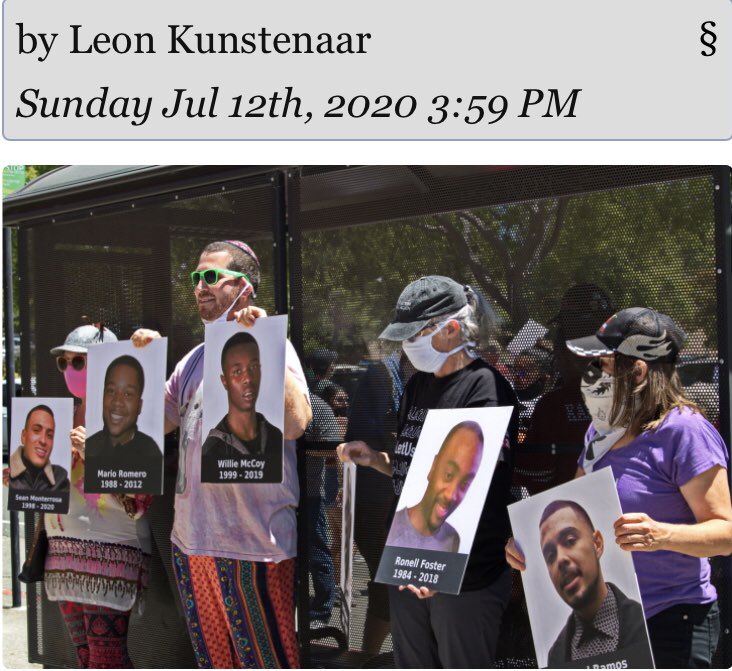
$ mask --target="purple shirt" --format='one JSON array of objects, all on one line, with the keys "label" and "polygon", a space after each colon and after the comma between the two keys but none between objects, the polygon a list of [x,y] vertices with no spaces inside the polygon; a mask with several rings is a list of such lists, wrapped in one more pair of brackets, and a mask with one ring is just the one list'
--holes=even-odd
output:
[{"label": "purple shirt", "polygon": [[[675,524],[693,524],[697,521],[679,489],[687,482],[717,465],[727,468],[728,456],[726,446],[716,429],[704,418],[688,409],[673,409],[658,429],[644,432],[625,447],[609,451],[595,463],[593,471],[608,466],[612,468],[623,513],[643,512],[655,520]],[[654,552],[633,552],[632,555],[638,580],[646,618],[677,604],[701,604],[713,602],[718,595],[710,582],[710,564],[707,558],[697,558],[675,552],[659,550]],[[592,425],[587,433],[585,444],[596,434]],[[580,466],[584,454],[580,455]]]}]

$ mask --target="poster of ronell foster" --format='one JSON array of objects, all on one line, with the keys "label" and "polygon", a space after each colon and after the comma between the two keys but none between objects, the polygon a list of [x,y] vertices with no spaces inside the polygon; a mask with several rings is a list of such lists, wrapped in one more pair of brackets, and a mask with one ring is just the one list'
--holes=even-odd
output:
[{"label": "poster of ronell foster", "polygon": [[513,410],[512,406],[499,408],[434,409],[428,411],[396,509],[376,576],[377,582],[398,585],[424,586],[434,591],[455,594],[459,593],[477,527],[496,465],[506,438],[507,429]]},{"label": "poster of ronell foster", "polygon": [[203,393],[201,481],[209,483],[282,483],[283,474],[284,391],[287,317],[283,315],[257,319],[251,329],[234,322],[217,323],[206,326]]}]

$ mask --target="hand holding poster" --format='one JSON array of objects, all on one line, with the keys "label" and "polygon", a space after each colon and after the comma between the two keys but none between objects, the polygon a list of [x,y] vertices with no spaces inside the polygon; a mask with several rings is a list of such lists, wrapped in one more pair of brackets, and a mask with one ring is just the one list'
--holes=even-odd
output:
[{"label": "hand holding poster", "polygon": [[8,509],[27,512],[40,511],[64,514],[68,512],[70,491],[71,451],[70,433],[72,428],[73,400],[69,398],[28,398],[12,398],[11,452],[9,459],[9,484]]},{"label": "hand holding poster", "polygon": [[88,350],[87,436],[85,448],[85,491],[89,493],[127,493],[162,494],[162,489],[164,418],[163,407],[167,338],[157,338],[145,348],[135,348],[130,341],[96,345]]},{"label": "hand holding poster", "polygon": [[624,552],[615,543],[614,522],[622,513],[611,469],[605,468],[509,506],[509,512],[517,546],[525,556],[526,568],[522,576],[539,668],[653,668],[653,661],[638,586],[630,553]]},{"label": "hand holding poster", "polygon": [[425,586],[434,591],[458,594],[478,523],[502,447],[513,407],[494,408],[447,409],[429,410],[422,430],[389,533],[376,577],[376,581],[397,585]]},{"label": "hand holding poster", "polygon": [[281,483],[283,476],[283,447],[285,356],[287,316],[276,316],[257,319],[253,327],[247,329],[236,322],[217,323],[206,327],[205,341],[203,418],[202,433],[206,438],[202,446],[201,467],[201,481],[213,483]]}]

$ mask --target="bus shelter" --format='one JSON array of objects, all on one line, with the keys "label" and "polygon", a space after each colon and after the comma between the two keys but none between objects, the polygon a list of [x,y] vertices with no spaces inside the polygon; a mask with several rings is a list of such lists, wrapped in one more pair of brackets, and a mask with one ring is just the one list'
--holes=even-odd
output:
[{"label": "bus shelter", "polygon": [[[492,342],[483,344],[484,356],[511,375],[519,368],[530,377],[537,396],[527,395],[520,408],[521,429],[512,490],[520,498],[571,479],[582,442],[552,430],[559,418],[535,414],[540,398],[561,386],[559,329],[580,329],[590,313],[644,304],[673,316],[690,336],[678,365],[686,389],[730,445],[730,316],[732,312],[732,265],[729,167],[700,166],[67,166],[44,175],[4,200],[6,313],[13,314],[13,300],[19,321],[21,394],[62,397],[67,392],[47,353],[84,319],[104,322],[123,339],[142,325],[169,336],[168,370],[204,336],[187,277],[205,243],[218,239],[243,239],[255,249],[263,268],[258,303],[271,314],[288,314],[291,341],[314,377],[323,372],[345,392],[350,433],[364,431],[384,449],[393,448],[398,387],[384,362],[396,352],[378,339],[403,286],[426,273],[447,275],[477,288],[496,308],[502,323]],[[390,637],[376,631],[386,615],[383,587],[371,581],[383,542],[391,494],[389,480],[377,474],[357,473],[354,524],[343,524],[342,472],[334,457],[335,437],[320,442],[303,438],[298,445],[300,471],[298,626],[305,667],[387,667],[393,665]],[[149,513],[153,529],[154,555],[144,613],[131,619],[130,656],[138,667],[195,667],[177,597],[169,556],[178,442],[173,434],[166,443],[165,495],[157,497]],[[55,604],[47,602],[39,583],[28,586],[29,661],[56,667],[74,666],[74,652]],[[499,644],[499,665],[518,668],[536,666],[520,581],[517,576]],[[730,620],[732,589],[729,559],[713,558],[712,565],[724,623]],[[714,662],[720,667],[732,664],[732,636],[724,625]],[[319,598],[329,603],[324,617],[310,618],[311,603]],[[36,520],[29,514],[25,524],[27,546]],[[13,323],[6,320],[6,336],[12,337]]]}]

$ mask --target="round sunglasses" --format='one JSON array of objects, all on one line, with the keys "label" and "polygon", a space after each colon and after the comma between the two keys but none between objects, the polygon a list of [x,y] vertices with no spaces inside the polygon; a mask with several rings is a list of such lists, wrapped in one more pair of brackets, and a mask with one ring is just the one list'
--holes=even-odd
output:
[{"label": "round sunglasses", "polygon": [[56,360],[58,370],[63,373],[69,365],[76,371],[80,371],[84,369],[86,365],[86,357],[82,355],[76,355],[70,360],[63,356],[58,356]]}]

